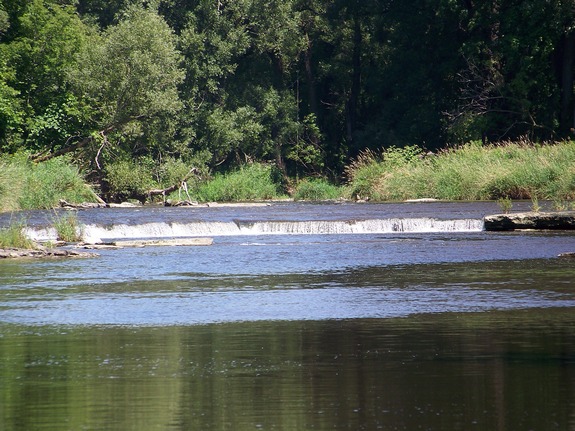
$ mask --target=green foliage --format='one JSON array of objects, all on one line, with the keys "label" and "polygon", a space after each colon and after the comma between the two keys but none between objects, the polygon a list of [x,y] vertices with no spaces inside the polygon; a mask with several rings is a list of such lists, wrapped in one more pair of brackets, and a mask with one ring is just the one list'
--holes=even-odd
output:
[{"label": "green foliage", "polygon": [[419,198],[435,198],[449,200],[524,199],[571,199],[575,194],[575,185],[573,164],[575,163],[575,143],[571,141],[542,145],[523,141],[483,147],[475,142],[428,157],[412,159],[409,163],[399,162],[386,167],[381,158],[361,156],[348,169],[350,194],[377,200],[397,200]]},{"label": "green foliage", "polygon": [[57,233],[57,239],[61,241],[70,242],[78,242],[82,240],[83,234],[83,229],[79,222],[76,214],[72,212],[69,212],[63,215],[55,214],[52,220],[52,223]]},{"label": "green foliage", "polygon": [[373,151],[367,150],[362,153],[351,163],[346,168],[346,174],[349,182],[348,193],[351,197],[357,199],[392,200],[405,198],[400,190],[393,186],[386,187],[385,181],[394,179],[391,173],[396,172],[403,174],[402,182],[404,182],[404,188],[409,182],[409,176],[407,173],[412,167],[420,161],[423,150],[416,146],[408,146],[403,148],[391,147],[379,153]]},{"label": "green foliage", "polygon": [[314,201],[331,200],[339,198],[342,194],[340,188],[330,183],[324,179],[307,179],[298,183],[292,198],[297,201],[300,200]]},{"label": "green foliage", "polygon": [[77,168],[64,159],[59,158],[35,165],[28,164],[28,172],[19,201],[20,209],[52,208],[58,205],[60,199],[74,203],[78,203],[88,201],[94,201],[95,196],[93,191],[88,188],[85,183]]},{"label": "green foliage", "polygon": [[26,163],[25,156],[15,157],[6,157],[0,158],[0,212],[15,211],[21,209],[19,203],[19,199],[22,193],[29,168],[29,165]]},{"label": "green foliage", "polygon": [[38,164],[30,163],[24,153],[14,156],[0,159],[0,211],[10,211],[28,209],[52,208],[58,205],[60,199],[75,203],[95,201],[95,194],[85,183],[83,177],[75,166],[68,160],[59,158]]},{"label": "green foliage", "polygon": [[[384,199],[432,193],[445,198],[519,196],[525,197],[546,180],[549,184],[544,193],[569,195],[574,186],[571,166],[561,176],[553,166],[539,169],[536,159],[522,170],[499,175],[498,156],[484,160],[489,169],[479,189],[469,190],[475,179],[466,160],[446,153],[434,160],[420,161],[422,151],[410,143],[435,150],[480,139],[485,143],[528,136],[532,140],[556,139],[572,134],[573,108],[575,12],[570,2],[545,0],[484,2],[367,0],[360,2],[305,0],[163,1],[101,0],[14,0],[0,2],[0,149],[4,154],[23,150],[47,157],[73,151],[77,163],[105,188],[104,175],[118,196],[141,192],[148,184],[168,185],[188,163],[190,154],[208,154],[207,167],[233,169],[246,162],[273,160],[282,176],[340,176],[348,163],[347,178],[353,178],[350,194]],[[149,159],[143,179],[130,186],[119,168],[105,166],[126,160]],[[438,173],[425,186],[412,173],[421,167]],[[378,163],[362,163],[371,150]],[[389,172],[402,171],[403,181]],[[167,160],[183,161],[181,168]],[[376,148],[389,148],[379,155]]]},{"label": "green foliage", "polygon": [[68,69],[76,65],[76,54],[86,42],[86,27],[79,18],[73,6],[60,2],[48,0],[29,0],[16,6],[15,2],[6,3],[8,14],[12,20],[4,40],[0,45],[0,98],[8,102],[0,113],[0,137],[7,149],[14,151],[14,145],[18,143],[21,136],[28,150],[36,150],[53,147],[63,143],[68,137],[76,132],[82,118],[78,118],[75,112],[66,106],[71,95],[66,77]]},{"label": "green foliage", "polygon": [[267,200],[281,197],[279,190],[279,186],[274,180],[273,168],[269,165],[256,163],[242,166],[239,170],[226,174],[216,174],[213,179],[200,185],[196,190],[190,191],[193,197],[197,200],[203,202],[225,202],[259,200]]},{"label": "green foliage", "polygon": [[154,187],[156,184],[153,177],[153,162],[149,159],[142,158],[135,160],[130,160],[126,159],[106,164],[105,173],[106,194],[111,201],[124,201],[128,199],[135,199],[144,200],[148,190]]},{"label": "green foliage", "polygon": [[[92,34],[90,44],[78,53],[78,66],[70,70],[68,76],[82,104],[90,107],[89,119],[84,126],[83,138],[92,144],[84,147],[87,157],[100,176],[121,175],[117,166],[102,170],[102,165],[115,161],[118,153],[134,157],[157,157],[166,149],[175,151],[170,141],[175,132],[176,117],[183,105],[179,97],[178,87],[183,81],[184,73],[180,66],[182,57],[176,47],[177,39],[173,32],[156,11],[136,6],[129,6],[123,11],[117,24],[108,27],[99,34]],[[113,193],[121,195],[131,190],[140,190],[140,185],[128,187],[126,179],[111,179]]]},{"label": "green foliage", "polygon": [[509,213],[511,210],[513,205],[513,201],[509,198],[501,198],[497,200],[497,203],[501,209],[505,214]]},{"label": "green foliage", "polygon": [[0,248],[16,248],[31,249],[36,248],[36,244],[25,235],[24,231],[26,226],[24,222],[13,222],[7,227],[0,228]]}]

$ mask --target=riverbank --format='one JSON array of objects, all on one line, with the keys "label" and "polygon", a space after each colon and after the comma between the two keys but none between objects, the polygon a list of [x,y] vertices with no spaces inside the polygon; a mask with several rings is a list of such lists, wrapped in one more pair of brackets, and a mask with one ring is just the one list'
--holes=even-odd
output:
[{"label": "riverbank", "polygon": [[464,200],[468,201],[510,199],[550,200],[554,202],[556,209],[570,209],[575,198],[575,142],[569,141],[541,144],[525,141],[507,142],[484,146],[477,142],[433,153],[425,153],[419,147],[393,148],[379,153],[365,152],[347,167],[350,195],[377,201],[398,201],[421,198],[434,198],[442,200]]},{"label": "riverbank", "polygon": [[[138,190],[139,199],[148,202],[187,202],[203,204],[210,202],[256,202],[291,198],[296,201],[345,200],[380,202],[431,199],[453,201],[514,200],[524,199],[553,201],[554,210],[567,210],[575,207],[575,142],[571,141],[543,144],[521,141],[484,146],[479,143],[472,143],[434,153],[426,153],[421,147],[389,148],[380,152],[364,152],[347,166],[342,182],[336,185],[324,178],[310,178],[290,179],[287,186],[270,164],[260,163],[247,164],[238,169],[184,182],[178,187],[166,188],[166,184],[153,185],[172,192],[154,196]],[[86,184],[79,170],[70,159],[54,159],[43,163],[33,164],[23,155],[0,159],[0,212],[58,207],[61,200],[74,204],[87,202],[102,206],[102,201],[90,186]],[[134,176],[123,179],[136,183],[140,180]],[[123,188],[132,190],[128,183]]]}]

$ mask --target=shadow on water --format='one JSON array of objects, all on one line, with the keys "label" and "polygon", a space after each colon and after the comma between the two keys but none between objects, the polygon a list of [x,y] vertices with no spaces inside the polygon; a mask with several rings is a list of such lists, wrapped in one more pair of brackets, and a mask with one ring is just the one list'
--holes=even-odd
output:
[{"label": "shadow on water", "polygon": [[545,310],[533,309],[502,312],[428,315],[416,315],[409,318],[324,321],[263,322],[171,327],[24,327],[4,326],[0,344],[0,375],[2,381],[0,418],[4,429],[17,430],[51,429],[243,430],[260,429],[289,430],[317,429],[360,430],[531,430],[573,430],[575,426],[575,316],[571,310]]}]

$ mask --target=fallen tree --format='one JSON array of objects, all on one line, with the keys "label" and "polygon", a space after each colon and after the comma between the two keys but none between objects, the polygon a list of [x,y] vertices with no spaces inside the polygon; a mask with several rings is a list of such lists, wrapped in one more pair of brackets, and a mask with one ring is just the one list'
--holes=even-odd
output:
[{"label": "fallen tree", "polygon": [[[182,179],[175,184],[172,185],[163,189],[151,189],[147,191],[148,200],[151,200],[153,196],[162,196],[164,204],[168,206],[192,205],[193,203],[188,191],[187,182],[193,175],[198,175],[198,168],[193,167]],[[166,200],[166,196],[175,191],[179,190],[180,202],[187,202],[182,204],[175,203],[170,201],[169,204]],[[188,201],[181,201],[181,195],[182,189],[185,193],[188,198]]]}]

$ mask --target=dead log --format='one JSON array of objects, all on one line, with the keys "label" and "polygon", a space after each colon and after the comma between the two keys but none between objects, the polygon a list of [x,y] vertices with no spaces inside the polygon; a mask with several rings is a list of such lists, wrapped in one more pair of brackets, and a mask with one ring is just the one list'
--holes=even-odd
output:
[{"label": "dead log", "polygon": [[177,190],[185,190],[186,194],[188,193],[187,186],[187,180],[194,175],[198,175],[198,170],[194,166],[179,182],[173,185],[163,189],[154,189],[148,190],[147,195],[148,193],[148,199],[151,200],[152,196],[159,196],[159,195],[163,196],[164,202],[166,204],[166,196],[173,192]]},{"label": "dead log", "polygon": [[107,208],[109,204],[107,204],[100,199],[101,202],[96,203],[88,202],[77,204],[70,203],[62,199],[59,199],[59,204],[61,208],[72,209],[84,209],[103,208]]}]

